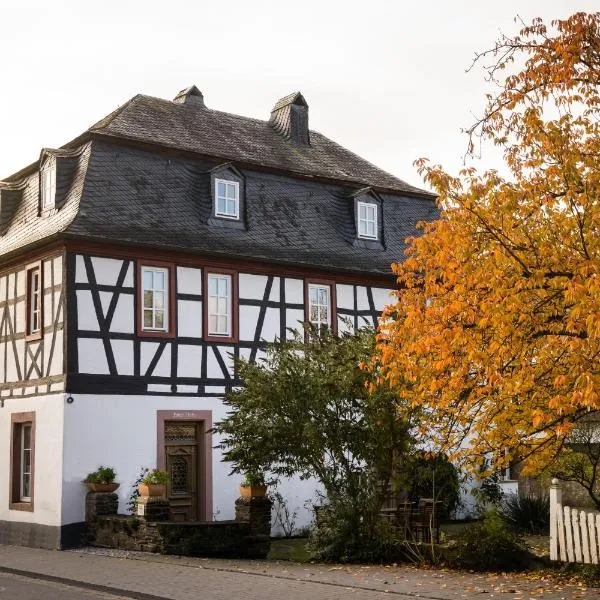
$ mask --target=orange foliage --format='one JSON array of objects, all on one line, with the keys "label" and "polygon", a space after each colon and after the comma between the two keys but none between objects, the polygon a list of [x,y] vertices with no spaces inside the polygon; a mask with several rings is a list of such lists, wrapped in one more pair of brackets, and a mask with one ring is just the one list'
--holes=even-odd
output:
[{"label": "orange foliage", "polygon": [[486,453],[494,456],[494,467],[502,467],[510,460],[520,456],[532,472],[550,463],[575,423],[600,406],[600,14],[578,13],[547,27],[538,19],[513,38],[503,36],[493,49],[478,58],[494,62],[487,70],[491,80],[505,79],[497,96],[488,96],[485,116],[470,129],[470,140],[487,139],[502,147],[510,175],[507,179],[492,171],[480,174],[467,168],[456,178],[424,160],[417,161],[422,174],[438,193],[442,214],[440,220],[424,226],[424,234],[411,240],[405,262],[393,265],[399,286],[395,302],[386,309],[387,320],[381,325],[376,363],[381,376],[412,405],[423,408],[423,432],[435,438],[437,446],[477,469]]}]

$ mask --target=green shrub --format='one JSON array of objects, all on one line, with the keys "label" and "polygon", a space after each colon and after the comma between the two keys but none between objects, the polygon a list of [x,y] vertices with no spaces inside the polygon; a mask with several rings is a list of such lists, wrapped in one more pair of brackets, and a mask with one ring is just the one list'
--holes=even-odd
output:
[{"label": "green shrub", "polygon": [[335,508],[331,505],[321,506],[316,509],[315,525],[309,539],[309,549],[313,555],[314,559],[325,562],[360,563],[382,563],[399,562],[405,558],[404,545],[404,540],[400,539],[393,527],[383,521],[378,521],[375,527],[369,525],[365,522],[354,522],[352,511],[346,511],[343,505],[339,503]]},{"label": "green shrub", "polygon": [[142,480],[142,483],[146,485],[168,485],[168,474],[166,470],[153,469],[153,470],[147,472],[147,473]]},{"label": "green shrub", "polygon": [[510,530],[495,508],[493,508],[485,515],[483,519],[465,530],[456,538],[456,542],[446,550],[446,562],[452,567],[480,571],[493,570],[511,571],[524,569],[530,563],[530,557],[519,535]]},{"label": "green shrub", "polygon": [[510,494],[505,496],[499,508],[499,513],[506,523],[515,530],[520,532],[541,535],[549,534],[550,506],[549,498],[545,496],[538,498],[531,496],[522,497],[517,494]]},{"label": "green shrub", "polygon": [[114,483],[116,477],[116,473],[114,469],[110,467],[105,467],[101,465],[96,471],[90,473],[89,472],[84,481],[87,483],[106,484],[110,484]]},{"label": "green shrub", "polygon": [[460,505],[460,490],[461,486],[457,469],[445,456],[439,455],[431,457],[422,452],[418,452],[408,459],[405,477],[402,482],[408,490],[410,500],[416,504],[422,498],[434,498],[442,503],[438,509],[436,508],[439,520],[447,520]]}]

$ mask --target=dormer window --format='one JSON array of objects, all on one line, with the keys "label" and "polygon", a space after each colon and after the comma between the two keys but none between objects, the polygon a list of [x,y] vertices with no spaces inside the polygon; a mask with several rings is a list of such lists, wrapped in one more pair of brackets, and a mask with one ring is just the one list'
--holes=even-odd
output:
[{"label": "dormer window", "polygon": [[42,210],[47,209],[54,208],[55,204],[56,188],[56,171],[54,167],[47,167],[41,171],[41,202]]},{"label": "dormer window", "polygon": [[239,209],[239,183],[236,181],[232,181],[221,179],[215,179],[215,216],[223,218],[234,219],[239,219],[240,210]]},{"label": "dormer window", "polygon": [[377,209],[377,205],[373,203],[359,202],[358,203],[358,238],[377,240],[378,236]]}]

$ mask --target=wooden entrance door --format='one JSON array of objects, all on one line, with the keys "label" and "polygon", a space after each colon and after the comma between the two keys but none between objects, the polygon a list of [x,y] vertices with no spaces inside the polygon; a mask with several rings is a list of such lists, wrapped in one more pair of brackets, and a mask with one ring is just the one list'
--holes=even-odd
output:
[{"label": "wooden entrance door", "polygon": [[191,421],[166,421],[165,426],[165,465],[168,472],[168,482],[167,493],[170,503],[170,519],[174,521],[191,521],[198,520],[200,512],[199,494],[200,462],[199,458],[200,440],[202,433],[201,422]]}]

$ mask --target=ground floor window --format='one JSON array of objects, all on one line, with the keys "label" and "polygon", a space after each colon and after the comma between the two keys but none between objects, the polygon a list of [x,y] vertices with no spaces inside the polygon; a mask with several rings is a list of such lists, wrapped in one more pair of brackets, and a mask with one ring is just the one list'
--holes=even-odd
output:
[{"label": "ground floor window", "polygon": [[35,463],[34,459],[35,441],[35,413],[13,413],[11,417],[12,434],[11,439],[11,450],[10,489],[11,495],[10,509],[33,511],[34,493],[34,469]]}]

